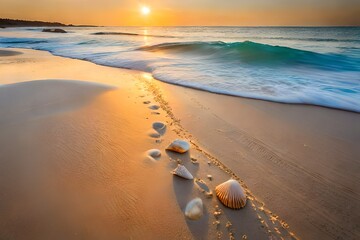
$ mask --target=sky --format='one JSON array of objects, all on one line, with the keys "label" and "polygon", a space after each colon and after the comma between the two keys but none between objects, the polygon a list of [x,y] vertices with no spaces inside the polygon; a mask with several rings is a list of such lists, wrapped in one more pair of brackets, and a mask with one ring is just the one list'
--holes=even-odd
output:
[{"label": "sky", "polygon": [[[87,24],[107,26],[202,26],[319,26],[327,26],[350,25],[360,26],[360,0],[149,0],[145,1],[129,0],[0,0],[0,18],[6,18],[49,21],[53,21],[71,24]],[[151,13],[145,16],[140,13],[141,6],[147,6],[151,9]]]}]

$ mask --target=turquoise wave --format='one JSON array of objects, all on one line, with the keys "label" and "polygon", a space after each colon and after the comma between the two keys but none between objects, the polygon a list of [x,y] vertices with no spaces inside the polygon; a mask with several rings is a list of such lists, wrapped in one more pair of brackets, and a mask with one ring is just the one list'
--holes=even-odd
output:
[{"label": "turquoise wave", "polygon": [[219,42],[182,42],[164,43],[156,45],[141,47],[137,50],[155,52],[165,52],[175,54],[192,54],[205,57],[212,60],[227,61],[235,62],[236,61],[247,64],[258,64],[271,67],[295,65],[303,65],[307,67],[319,68],[336,71],[359,71],[360,60],[351,58],[350,57],[338,54],[324,54],[287,47],[281,46],[275,46],[248,41],[236,42],[231,43]]},{"label": "turquoise wave", "polygon": [[[165,82],[194,88],[216,93],[287,103],[316,105],[352,111],[360,112],[360,53],[358,44],[346,42],[339,43],[335,42],[324,44],[315,40],[311,42],[311,46],[304,47],[300,41],[295,44],[285,47],[286,41],[279,41],[279,46],[251,41],[231,42],[213,41],[204,37],[204,41],[197,41],[187,37],[182,38],[183,42],[171,42],[165,38],[153,38],[149,41],[141,37],[135,37],[124,35],[120,37],[107,36],[107,34],[93,35],[93,31],[76,29],[78,32],[60,36],[38,32],[27,34],[25,38],[0,36],[0,47],[30,48],[49,51],[55,55],[87,60],[99,64],[108,66],[135,69],[151,73],[155,78]],[[275,35],[271,32],[267,35],[261,32],[259,38]],[[169,31],[164,31],[157,35],[167,35]],[[147,47],[142,44],[153,43]],[[123,31],[115,31],[121,35]],[[19,31],[18,36],[24,33]]]}]

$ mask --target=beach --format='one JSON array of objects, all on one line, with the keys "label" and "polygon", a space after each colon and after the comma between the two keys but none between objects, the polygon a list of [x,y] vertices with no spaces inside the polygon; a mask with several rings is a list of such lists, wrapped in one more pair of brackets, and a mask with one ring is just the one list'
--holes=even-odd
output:
[{"label": "beach", "polygon": [[[229,239],[354,239],[360,238],[360,175],[360,113],[299,104],[286,104],[222,95],[169,84],[154,79],[151,74],[139,71],[101,66],[90,62],[51,55],[49,52],[25,49],[0,49],[0,133],[0,185],[1,199],[0,238],[5,239]],[[248,201],[245,207],[239,210],[230,209],[221,204],[215,195],[215,186],[231,178],[238,180],[247,193]],[[196,221],[187,219],[184,214],[186,204],[197,196],[203,200],[204,216]],[[191,150],[183,155],[164,150],[174,139],[183,139],[191,143]],[[179,163],[183,164],[194,176],[195,180],[184,180],[170,173]],[[153,122],[166,123],[166,131],[154,138]],[[149,149],[160,149],[161,157],[155,159],[148,156]]]}]

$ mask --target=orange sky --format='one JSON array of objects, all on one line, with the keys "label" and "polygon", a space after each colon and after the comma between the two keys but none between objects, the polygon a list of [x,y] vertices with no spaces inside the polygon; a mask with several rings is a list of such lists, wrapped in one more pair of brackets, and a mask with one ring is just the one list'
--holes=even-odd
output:
[{"label": "orange sky", "polygon": [[[126,0],[0,0],[0,17],[33,20],[56,21],[75,24],[87,24],[117,26],[148,25],[155,25],[159,26],[170,25],[238,25],[242,26],[297,25],[305,26],[312,25],[360,25],[360,1],[354,0],[304,0],[300,1],[282,0],[182,0],[150,0],[146,1]],[[151,14],[147,16],[142,16],[139,11],[142,5],[148,5],[152,10]]]}]

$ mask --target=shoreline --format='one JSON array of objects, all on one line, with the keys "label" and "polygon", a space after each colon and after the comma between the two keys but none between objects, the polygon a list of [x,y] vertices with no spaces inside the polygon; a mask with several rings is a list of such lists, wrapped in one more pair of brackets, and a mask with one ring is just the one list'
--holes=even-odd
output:
[{"label": "shoreline", "polygon": [[[289,105],[310,107],[321,108],[340,111],[348,112],[358,114],[360,114],[360,112],[359,112],[352,110],[345,109],[333,107],[324,106],[315,104],[301,103],[297,103],[283,102],[261,99],[253,97],[248,97],[237,95],[226,93],[221,93],[209,90],[207,90],[191,86],[188,86],[170,82],[158,79],[151,76],[154,79],[163,83],[166,84],[172,85],[184,88],[192,89],[198,91],[204,92],[217,95],[224,96],[239,98],[247,100],[251,100],[263,102],[267,102],[271,103]],[[47,50],[41,50],[30,48],[18,48],[21,49],[25,49],[30,50],[47,52],[54,56],[66,58],[75,60],[86,61],[94,64],[100,66],[108,67],[126,70],[129,71],[140,72],[145,74],[149,74],[151,75],[151,73],[131,68],[121,67],[116,67],[110,66],[103,64],[95,63],[91,61],[86,60],[73,57],[65,56],[56,54],[51,51]],[[5,48],[8,49],[18,49],[16,48]],[[15,53],[13,54],[17,54],[19,53]]]},{"label": "shoreline", "polygon": [[[47,52],[32,50],[26,50],[18,49],[26,52],[13,58],[26,56],[27,52],[35,54],[39,61],[33,64],[38,64],[51,58],[91,66],[101,69],[110,69],[114,74],[110,82],[125,89],[133,89],[135,93],[123,91],[142,105],[140,95],[134,97],[135,94],[145,95],[161,107],[160,115],[149,113],[152,119],[159,118],[169,123],[171,127],[167,133],[173,137],[182,137],[190,141],[194,149],[191,154],[204,163],[197,171],[200,177],[206,181],[206,173],[210,173],[215,176],[214,181],[207,183],[212,189],[219,179],[226,180],[229,173],[233,173],[241,179],[250,196],[251,203],[244,209],[237,211],[222,209],[233,225],[236,232],[251,232],[244,235],[260,239],[265,236],[262,229],[250,225],[260,226],[256,214],[260,214],[272,234],[277,234],[275,228],[281,232],[280,236],[293,236],[285,230],[279,230],[276,226],[288,226],[287,221],[298,237],[305,238],[324,237],[326,227],[340,227],[346,229],[326,236],[334,237],[358,236],[359,232],[356,228],[351,231],[351,226],[345,226],[340,222],[334,222],[334,217],[331,223],[326,223],[325,228],[318,228],[318,224],[323,224],[322,220],[318,218],[321,214],[298,218],[294,217],[302,211],[309,215],[309,210],[314,210],[314,206],[305,206],[305,210],[298,208],[299,201],[292,205],[293,197],[299,196],[296,190],[285,192],[277,191],[280,197],[273,196],[272,190],[281,184],[288,191],[295,177],[308,172],[297,160],[303,160],[310,156],[316,156],[330,148],[318,145],[323,139],[326,134],[333,134],[330,124],[329,129],[318,129],[322,138],[308,145],[321,151],[313,152],[308,155],[301,155],[302,149],[294,145],[294,140],[303,129],[305,136],[300,136],[302,140],[310,140],[315,136],[307,133],[318,126],[320,122],[307,119],[303,125],[294,119],[305,114],[313,114],[324,121],[331,111],[333,116],[340,116],[338,122],[347,123],[343,126],[338,126],[340,135],[344,139],[348,138],[345,142],[352,140],[355,147],[358,140],[359,127],[349,125],[357,122],[360,118],[358,113],[332,109],[321,110],[323,107],[277,103],[216,94],[169,84],[153,79],[150,74],[144,73],[138,71],[99,66],[93,63],[60,57],[56,57]],[[39,70],[34,72],[30,78],[27,71],[32,67],[26,67],[21,69],[12,80],[6,83],[21,81],[45,75],[50,79],[57,75],[51,71],[43,73]],[[346,164],[356,169],[359,165],[355,157],[360,155],[357,149],[342,147],[343,142],[337,143],[329,136],[331,148],[339,148],[340,152],[346,149],[350,151]],[[186,232],[186,225],[193,238],[199,238],[216,234],[218,230],[208,221],[208,233],[202,233],[197,227],[188,222],[182,229]],[[95,79],[87,79],[89,74],[79,73],[74,65],[74,72],[60,73],[67,78],[72,79],[83,78],[87,80],[99,82]],[[327,172],[318,172],[319,166],[315,166],[316,171],[306,176],[308,181],[317,184],[314,179],[318,174],[328,180]],[[288,153],[281,148],[287,144],[291,146],[289,150],[295,150],[295,160],[287,161]],[[211,215],[213,204],[219,204],[214,195],[211,203],[207,203],[208,214]],[[236,219],[237,214],[244,214],[249,221],[249,225]],[[269,210],[257,211],[264,201],[272,211],[280,215],[275,215]],[[199,195],[196,188],[188,186],[192,196]],[[340,187],[331,180],[327,185],[319,185],[325,187]],[[187,199],[178,197],[177,201],[182,208]],[[226,239],[227,232],[225,226],[226,220],[220,228]],[[309,195],[300,203],[304,204],[314,196]],[[264,174],[268,171],[276,176],[270,176],[271,182]],[[211,161],[215,166],[206,168],[206,161]],[[317,197],[322,201],[331,191]],[[177,212],[175,219],[181,222],[182,215]],[[128,80],[115,83],[115,79],[121,77]],[[324,208],[329,207],[329,202],[316,206]],[[341,180],[340,186],[349,184],[348,180]],[[359,208],[359,204],[355,201],[353,212]],[[176,196],[182,191],[175,187],[174,191]],[[303,223],[304,219],[315,221],[315,223]],[[354,192],[358,194],[358,186],[353,186]],[[319,208],[322,214],[329,210]],[[346,212],[337,215],[349,217]],[[251,193],[249,189],[261,200],[256,199]],[[165,153],[161,160],[167,162]],[[142,90],[134,90],[134,84]],[[307,128],[307,123],[314,123],[311,127]],[[319,159],[320,163],[326,163],[325,159]],[[246,159],[253,161],[256,165],[249,163]],[[287,133],[291,133],[290,138],[286,139]],[[360,216],[354,215],[354,222]],[[220,169],[216,168],[216,164],[220,164]],[[285,193],[290,196],[283,199]],[[139,110],[138,104],[133,106]],[[129,102],[124,97],[122,101]],[[348,131],[354,131],[350,136]],[[270,138],[276,138],[273,143]],[[350,164],[353,157],[355,162]],[[143,115],[149,114],[140,111]],[[335,127],[337,122],[332,121]],[[275,133],[280,129],[284,131]],[[259,130],[254,130],[261,125]],[[289,184],[285,181],[290,179]],[[276,177],[281,174],[285,176]],[[336,177],[345,178],[340,175]],[[274,132],[269,131],[274,128]],[[178,186],[178,182],[173,183]]]},{"label": "shoreline", "polygon": [[[240,96],[241,95],[234,95],[225,93],[221,93],[203,89],[190,86],[180,85],[182,84],[173,83],[154,78],[156,80],[161,82],[165,84],[176,86],[183,88],[191,89],[197,91],[203,92],[216,95],[225,96],[243,99],[245,100],[258,101],[266,103],[271,103],[285,105],[291,105],[303,107],[310,107],[321,108],[338,111],[342,111],[356,114],[360,114],[360,112],[344,109],[332,107],[329,107],[320,105],[303,103],[291,103],[274,101],[270,100],[266,100],[257,98]],[[132,69],[130,68],[114,67],[117,68],[134,71],[138,71],[143,72],[143,71]],[[106,65],[97,64],[97,65],[106,66]],[[150,74],[152,73],[145,72],[144,73]],[[70,58],[73,59],[77,59],[75,58]]]}]

